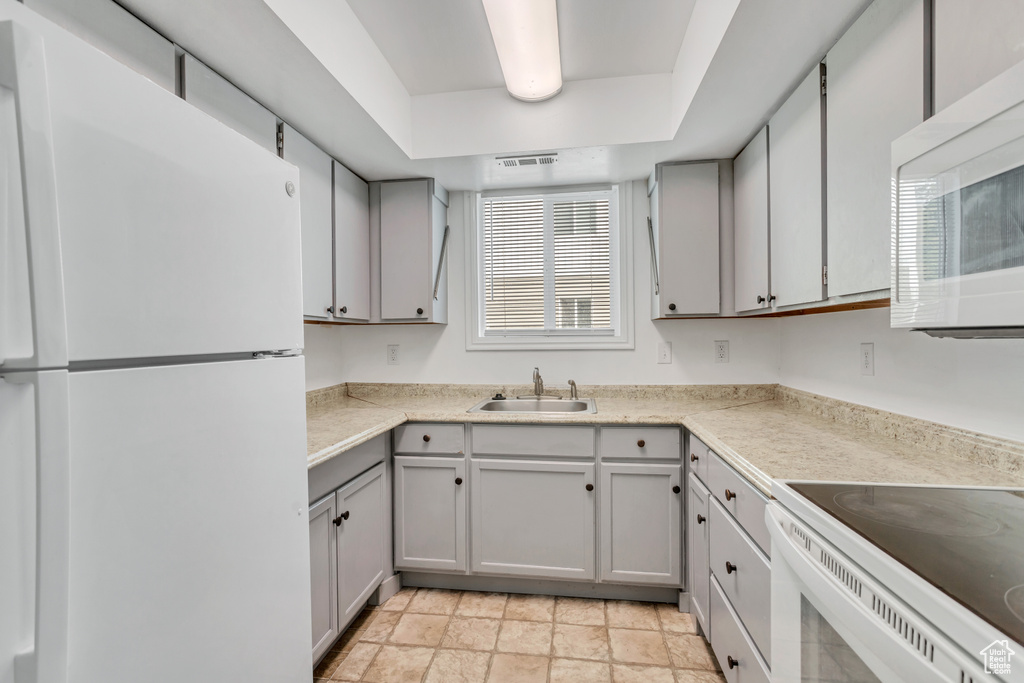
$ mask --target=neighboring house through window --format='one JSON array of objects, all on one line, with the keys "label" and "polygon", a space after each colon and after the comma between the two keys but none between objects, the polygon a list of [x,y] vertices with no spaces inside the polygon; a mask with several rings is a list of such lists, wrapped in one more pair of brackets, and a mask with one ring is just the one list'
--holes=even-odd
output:
[{"label": "neighboring house through window", "polygon": [[618,186],[595,189],[506,194],[489,193],[478,197],[476,223],[471,248],[476,289],[468,348],[568,348],[632,348],[631,329],[623,308],[623,268],[627,256],[621,228]]}]

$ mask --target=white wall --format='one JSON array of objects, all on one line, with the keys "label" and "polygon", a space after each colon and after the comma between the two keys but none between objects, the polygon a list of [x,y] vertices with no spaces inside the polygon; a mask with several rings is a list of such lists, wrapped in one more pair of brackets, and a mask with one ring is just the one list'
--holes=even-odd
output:
[{"label": "white wall", "polygon": [[[465,337],[465,233],[463,205],[466,193],[453,193],[449,216],[453,237],[449,258],[449,325],[390,325],[326,328],[307,326],[307,390],[342,381],[472,383],[529,383],[533,367],[539,366],[547,386],[560,388],[571,378],[582,384],[660,384],[771,383],[778,382],[778,320],[675,320],[654,322],[650,320],[650,254],[646,230],[633,230],[635,350],[602,351],[467,351]],[[647,211],[646,183],[634,182],[634,223],[645,226]],[[713,341],[721,339],[730,340],[730,364],[714,364]],[[673,361],[669,366],[656,364],[657,344],[663,340],[672,341]],[[400,344],[400,365],[386,366],[386,345]],[[731,205],[731,193],[723,194],[723,202]],[[731,262],[731,242],[724,255]]]},{"label": "white wall", "polygon": [[[967,340],[935,339],[917,332],[889,328],[889,309],[869,310],[782,318],[780,384],[898,413],[1004,437],[1024,441],[1024,340]],[[874,343],[875,376],[860,375],[859,354],[861,342]]]},{"label": "white wall", "polygon": [[345,326],[317,325],[305,324],[304,329],[304,345],[306,388],[307,391],[347,382],[345,363],[345,356],[342,351],[342,336]]},{"label": "white wall", "polygon": [[[1024,340],[943,340],[889,327],[889,309],[881,309],[767,319],[650,320],[650,254],[645,230],[633,230],[635,350],[612,351],[465,351],[465,229],[462,218],[465,193],[453,193],[449,218],[454,237],[449,257],[449,325],[305,326],[307,390],[347,381],[515,384],[529,383],[533,366],[539,366],[548,387],[563,387],[571,377],[581,384],[654,384],[775,383],[903,414],[1024,441]],[[723,297],[732,300],[731,236],[727,230],[723,236],[724,268]],[[860,375],[859,352],[862,341],[875,344],[875,376]],[[634,183],[634,224],[643,226],[647,212],[645,183]],[[713,363],[713,341],[730,340],[731,363]],[[673,364],[656,364],[657,344],[663,340],[673,343]],[[388,366],[384,359],[387,344],[400,344],[400,365]]]}]

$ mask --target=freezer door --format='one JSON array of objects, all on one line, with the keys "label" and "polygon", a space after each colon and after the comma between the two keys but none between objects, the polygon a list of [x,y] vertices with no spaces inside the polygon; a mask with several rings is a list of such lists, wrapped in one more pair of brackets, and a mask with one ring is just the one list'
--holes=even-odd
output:
[{"label": "freezer door", "polygon": [[[70,361],[178,356],[302,347],[299,209],[300,182],[295,167],[15,2],[0,4],[0,23],[10,19],[15,27],[42,40],[46,69],[33,69],[14,60],[25,79],[8,79],[20,93],[47,93],[26,101],[47,101],[48,112],[26,111],[19,126],[17,116],[0,116],[4,139],[18,137],[19,146],[5,146],[0,155],[40,156],[39,136],[49,136],[56,180],[56,219],[24,228],[58,235],[62,259],[68,353]],[[8,181],[9,188],[24,188],[28,203],[37,200],[32,177],[25,182]],[[9,168],[41,166],[38,159],[24,158],[0,165]],[[0,104],[13,109],[23,99],[11,96]],[[25,212],[10,210],[11,221]]]},{"label": "freezer door", "polygon": [[309,640],[311,618],[303,358],[299,357],[162,367],[70,373],[70,440],[69,683],[223,681],[274,683],[311,680],[312,660]]}]

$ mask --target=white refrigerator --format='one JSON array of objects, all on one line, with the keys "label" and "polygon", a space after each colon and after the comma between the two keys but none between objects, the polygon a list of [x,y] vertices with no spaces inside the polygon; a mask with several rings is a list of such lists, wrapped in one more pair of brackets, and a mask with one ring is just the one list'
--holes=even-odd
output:
[{"label": "white refrigerator", "polygon": [[234,681],[277,683],[311,680],[310,597],[302,341],[298,170],[12,0],[0,0],[0,683],[104,683]]}]

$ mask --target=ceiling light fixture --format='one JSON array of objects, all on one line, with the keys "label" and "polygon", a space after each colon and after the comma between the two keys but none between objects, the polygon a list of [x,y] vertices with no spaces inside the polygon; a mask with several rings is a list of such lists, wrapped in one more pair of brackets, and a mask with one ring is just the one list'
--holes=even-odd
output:
[{"label": "ceiling light fixture", "polygon": [[557,95],[562,88],[556,5],[556,0],[482,0],[508,92],[517,99],[529,102],[543,101]]}]

